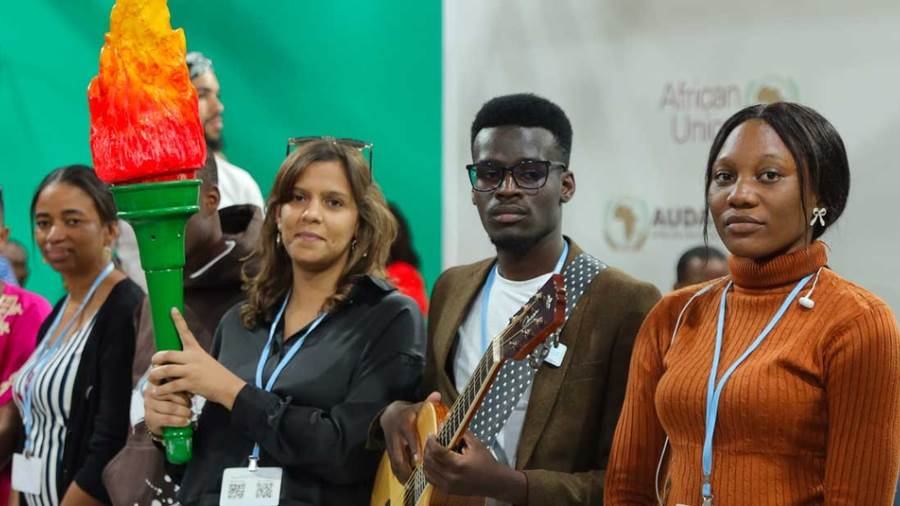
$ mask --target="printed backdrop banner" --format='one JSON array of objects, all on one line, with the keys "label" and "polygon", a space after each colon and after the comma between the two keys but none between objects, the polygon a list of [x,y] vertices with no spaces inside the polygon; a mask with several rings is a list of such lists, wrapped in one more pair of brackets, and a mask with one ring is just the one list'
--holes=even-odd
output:
[{"label": "printed backdrop banner", "polygon": [[[492,251],[471,201],[464,166],[470,159],[469,125],[483,102],[494,96],[528,90],[556,101],[569,115],[574,131],[571,167],[576,177],[577,195],[564,209],[564,232],[603,260],[667,291],[674,282],[676,261],[684,250],[703,243],[704,199],[703,177],[710,144],[723,120],[746,105],[777,100],[799,101],[818,110],[835,125],[846,143],[851,164],[852,186],[846,214],[823,238],[831,247],[831,266],[842,275],[867,287],[900,311],[900,231],[895,204],[900,181],[896,151],[900,118],[900,2],[865,2],[861,4],[836,1],[761,2],[644,0],[640,1],[520,0],[514,2],[458,0],[444,3],[444,145],[443,262],[446,267],[490,256]],[[720,245],[711,223],[709,244]]]}]

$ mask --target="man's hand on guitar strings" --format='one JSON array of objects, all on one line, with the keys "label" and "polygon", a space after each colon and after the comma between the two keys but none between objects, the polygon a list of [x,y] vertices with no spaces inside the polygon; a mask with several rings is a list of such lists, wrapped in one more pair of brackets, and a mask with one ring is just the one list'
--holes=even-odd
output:
[{"label": "man's hand on guitar strings", "polygon": [[433,436],[428,438],[425,445],[424,468],[426,479],[440,491],[455,495],[489,497],[516,504],[524,503],[527,498],[527,481],[524,474],[497,462],[487,447],[470,433],[466,432],[463,437],[463,447],[461,453],[450,450],[440,445]]}]

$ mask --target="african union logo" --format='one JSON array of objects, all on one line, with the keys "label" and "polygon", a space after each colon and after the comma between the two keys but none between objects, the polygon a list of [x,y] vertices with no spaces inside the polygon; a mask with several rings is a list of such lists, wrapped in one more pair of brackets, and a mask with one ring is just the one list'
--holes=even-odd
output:
[{"label": "african union logo", "polygon": [[638,198],[623,196],[611,200],[607,207],[605,217],[605,237],[607,242],[614,251],[637,251],[642,247],[648,237],[650,226],[650,209],[646,202]]},{"label": "african union logo", "polygon": [[775,76],[768,76],[762,79],[751,81],[746,88],[746,102],[749,104],[757,104],[761,103],[765,104],[783,101],[788,101],[795,102],[799,100],[799,93],[797,85],[792,79]]}]

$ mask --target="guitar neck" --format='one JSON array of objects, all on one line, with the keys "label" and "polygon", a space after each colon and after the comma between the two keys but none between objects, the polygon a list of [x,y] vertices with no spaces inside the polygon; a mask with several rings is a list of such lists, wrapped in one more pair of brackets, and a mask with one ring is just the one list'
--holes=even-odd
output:
[{"label": "guitar neck", "polygon": [[[510,323],[500,334],[491,341],[469,380],[451,407],[436,437],[437,442],[446,448],[456,449],[499,372],[500,368],[507,359],[524,360],[542,342],[564,322],[566,299],[562,276],[554,273],[549,281],[511,318]],[[404,505],[416,505],[427,486],[423,469],[420,463],[405,485]]]},{"label": "guitar neck", "polygon": [[494,352],[495,343],[491,342],[486,352],[482,357],[466,385],[451,407],[446,419],[436,438],[441,445],[448,448],[455,448],[459,443],[498,373],[502,363]]},{"label": "guitar neck", "polygon": [[[503,361],[499,359],[500,355],[494,351],[497,341],[502,342],[508,332],[504,332],[501,336],[490,343],[466,385],[451,407],[444,422],[436,437],[437,441],[446,448],[455,448],[459,443],[498,373]],[[404,503],[408,505],[416,505],[427,485],[421,463],[415,469],[405,485]]]}]

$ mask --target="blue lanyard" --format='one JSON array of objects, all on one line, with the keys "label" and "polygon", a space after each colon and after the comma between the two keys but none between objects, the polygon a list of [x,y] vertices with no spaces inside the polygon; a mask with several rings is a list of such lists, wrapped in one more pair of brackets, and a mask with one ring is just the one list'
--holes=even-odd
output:
[{"label": "blue lanyard", "polygon": [[703,496],[703,505],[712,505],[711,475],[712,471],[712,451],[713,441],[720,397],[726,383],[735,371],[760,345],[777,324],[802,289],[811,278],[811,274],[799,281],[783,302],[780,308],[757,337],[737,360],[730,365],[723,374],[720,380],[716,384],[716,376],[718,369],[722,345],[726,312],[726,296],[733,283],[729,282],[723,290],[719,307],[714,354],[708,384],[706,400],[705,433],[702,454],[702,464],[703,478],[701,492]]},{"label": "blue lanyard", "polygon": [[[25,454],[31,454],[33,449],[33,441],[30,436],[33,422],[32,406],[35,388],[34,379],[46,366],[50,359],[55,355],[62,345],[63,339],[68,333],[101,284],[114,269],[114,263],[109,263],[95,279],[78,308],[69,321],[57,335],[55,341],[53,337],[69,302],[71,296],[67,295],[63,305],[60,309],[47,331],[39,349],[35,353],[37,358],[26,374],[24,385],[23,412],[23,420],[25,435]],[[52,346],[47,344],[53,340]]]},{"label": "blue lanyard", "polygon": [[[277,327],[282,318],[291,295],[289,290],[273,322],[270,327],[267,341],[258,362],[255,378],[255,386],[270,393],[276,381],[287,365],[302,348],[306,338],[313,332],[326,317],[328,313],[322,313],[308,325],[307,330],[295,342],[286,354],[277,365],[265,385],[263,387],[263,369],[269,357],[271,347]],[[259,459],[260,447],[255,443],[251,457],[251,466],[254,466],[255,461]]]},{"label": "blue lanyard", "polygon": [[[496,262],[490,271],[482,290],[481,311],[481,348],[482,352],[486,351],[490,338],[488,331],[488,323],[487,318],[489,306],[490,293],[497,274],[498,269]],[[558,273],[560,272],[568,255],[569,247],[567,242],[564,238],[564,248],[557,262],[553,272]]]}]

